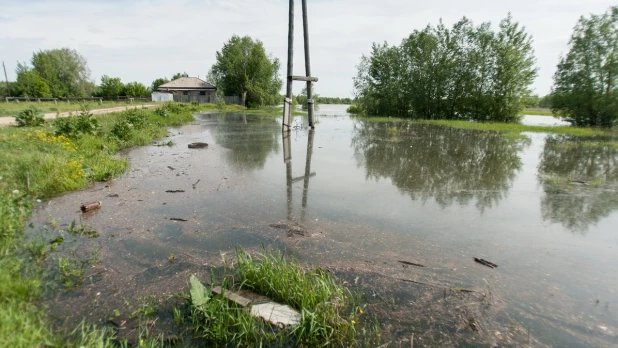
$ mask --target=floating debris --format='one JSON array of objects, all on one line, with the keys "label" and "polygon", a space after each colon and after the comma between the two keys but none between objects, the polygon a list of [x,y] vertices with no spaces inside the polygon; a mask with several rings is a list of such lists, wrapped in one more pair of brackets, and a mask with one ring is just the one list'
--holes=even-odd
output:
[{"label": "floating debris", "polygon": [[101,202],[91,202],[93,203],[88,203],[82,204],[80,208],[82,212],[89,212],[100,208],[101,206]]},{"label": "floating debris", "polygon": [[398,262],[404,264],[404,265],[408,265],[420,267],[427,267],[424,265],[420,264],[406,261],[400,260],[398,260]]},{"label": "floating debris", "polygon": [[196,142],[194,143],[188,144],[188,148],[193,149],[202,149],[208,147],[208,144],[206,143],[200,142]]},{"label": "floating debris", "polygon": [[493,269],[498,267],[498,265],[492,262],[482,259],[476,258],[475,256],[474,261],[475,261],[479,263],[484,265]]}]

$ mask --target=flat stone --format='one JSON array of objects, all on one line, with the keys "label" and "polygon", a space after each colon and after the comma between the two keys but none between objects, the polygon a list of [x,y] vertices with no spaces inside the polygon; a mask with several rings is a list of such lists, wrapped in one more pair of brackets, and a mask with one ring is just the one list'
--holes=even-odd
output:
[{"label": "flat stone", "polygon": [[294,309],[288,306],[273,302],[254,305],[251,308],[251,314],[256,317],[259,317],[275,325],[289,326],[292,325],[299,325],[301,317],[300,313]]},{"label": "flat stone", "polygon": [[[224,295],[223,296],[229,300],[241,306],[242,307],[246,307],[250,305],[252,301],[235,293],[230,291],[225,291]],[[219,286],[216,287],[211,290],[214,294],[218,295],[222,293],[222,288]]]}]

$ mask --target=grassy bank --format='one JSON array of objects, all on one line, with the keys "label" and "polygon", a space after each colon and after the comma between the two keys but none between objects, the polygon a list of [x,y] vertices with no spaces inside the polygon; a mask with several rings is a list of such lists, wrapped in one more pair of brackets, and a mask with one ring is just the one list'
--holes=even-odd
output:
[{"label": "grassy bank", "polygon": [[[126,159],[115,156],[116,151],[130,147],[150,144],[156,139],[167,135],[167,126],[177,126],[193,120],[192,113],[202,108],[189,105],[170,105],[164,112],[153,110],[130,110],[98,117],[88,117],[88,125],[95,125],[93,134],[74,132],[68,135],[58,134],[59,125],[48,122],[39,127],[30,128],[6,127],[0,129],[0,325],[0,347],[72,346],[65,338],[57,336],[46,321],[41,308],[34,305],[42,289],[43,270],[23,259],[21,250],[26,218],[30,217],[34,200],[47,198],[65,192],[83,188],[98,180],[108,180],[124,172],[127,166]],[[90,338],[99,340],[98,331],[86,331],[77,335],[79,340]],[[71,127],[63,127],[66,132]]]},{"label": "grassy bank", "polygon": [[76,101],[72,101],[70,104],[65,102],[60,101],[56,104],[52,102],[22,102],[18,103],[14,102],[0,102],[0,117],[15,116],[22,110],[32,106],[41,110],[45,113],[66,112],[73,112],[81,110],[81,104],[86,104],[92,109],[98,109],[120,107],[130,105],[139,105],[144,103],[140,101],[131,104],[126,101],[104,101],[100,104],[96,101],[91,101],[83,103]]},{"label": "grassy bank", "polygon": [[536,132],[543,133],[560,134],[576,136],[607,136],[616,135],[615,131],[593,128],[585,128],[566,126],[533,126],[511,123],[483,123],[464,121],[438,120],[423,120],[418,123],[432,124],[455,128],[505,132],[515,133],[528,132]]},{"label": "grassy bank", "polygon": [[542,133],[558,134],[587,137],[594,136],[614,136],[618,135],[618,131],[614,129],[586,128],[567,126],[533,126],[514,123],[486,123],[465,121],[445,120],[413,120],[391,117],[379,117],[353,116],[359,119],[371,122],[412,122],[422,124],[430,124],[453,128],[466,129],[485,131],[497,131],[507,133],[535,132]]},{"label": "grassy bank", "polygon": [[524,115],[547,116],[554,116],[550,108],[526,108],[519,114]]}]

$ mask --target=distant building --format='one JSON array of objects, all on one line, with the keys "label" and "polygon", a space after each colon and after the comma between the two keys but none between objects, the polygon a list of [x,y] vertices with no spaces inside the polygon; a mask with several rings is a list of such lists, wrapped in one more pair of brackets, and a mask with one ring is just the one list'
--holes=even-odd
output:
[{"label": "distant building", "polygon": [[215,103],[217,98],[216,93],[217,88],[213,85],[196,77],[182,77],[157,87],[158,91],[164,93],[171,93],[173,96],[173,100],[177,102]]}]

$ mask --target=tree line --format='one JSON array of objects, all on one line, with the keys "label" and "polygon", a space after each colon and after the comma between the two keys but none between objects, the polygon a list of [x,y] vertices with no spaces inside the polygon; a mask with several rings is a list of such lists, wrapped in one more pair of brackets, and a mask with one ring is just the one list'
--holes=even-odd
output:
[{"label": "tree line", "polygon": [[531,94],[530,86],[537,74],[531,36],[509,15],[501,21],[497,31],[492,30],[490,22],[476,26],[465,17],[450,28],[446,28],[441,21],[437,26],[428,25],[424,30],[416,30],[398,46],[374,43],[370,55],[361,58],[354,84],[357,105],[355,109],[368,115],[385,115],[429,119],[458,119],[480,121],[517,122],[524,107],[550,107],[554,114],[577,126],[591,126],[612,127],[618,124],[618,7],[613,7],[603,14],[580,18],[569,41],[569,53],[561,58],[554,76],[554,84],[549,95],[542,97]]},{"label": "tree line", "polygon": [[519,120],[519,115],[531,93],[530,86],[536,76],[536,71],[531,38],[519,24],[510,15],[499,23],[498,31],[494,31],[489,22],[476,26],[465,17],[448,29],[441,21],[437,26],[428,25],[424,30],[416,30],[398,46],[391,46],[386,43],[373,45],[370,56],[363,56],[358,67],[358,74],[354,81],[355,94],[360,105],[368,115],[388,115],[427,119],[463,119],[468,120],[513,122]]}]

